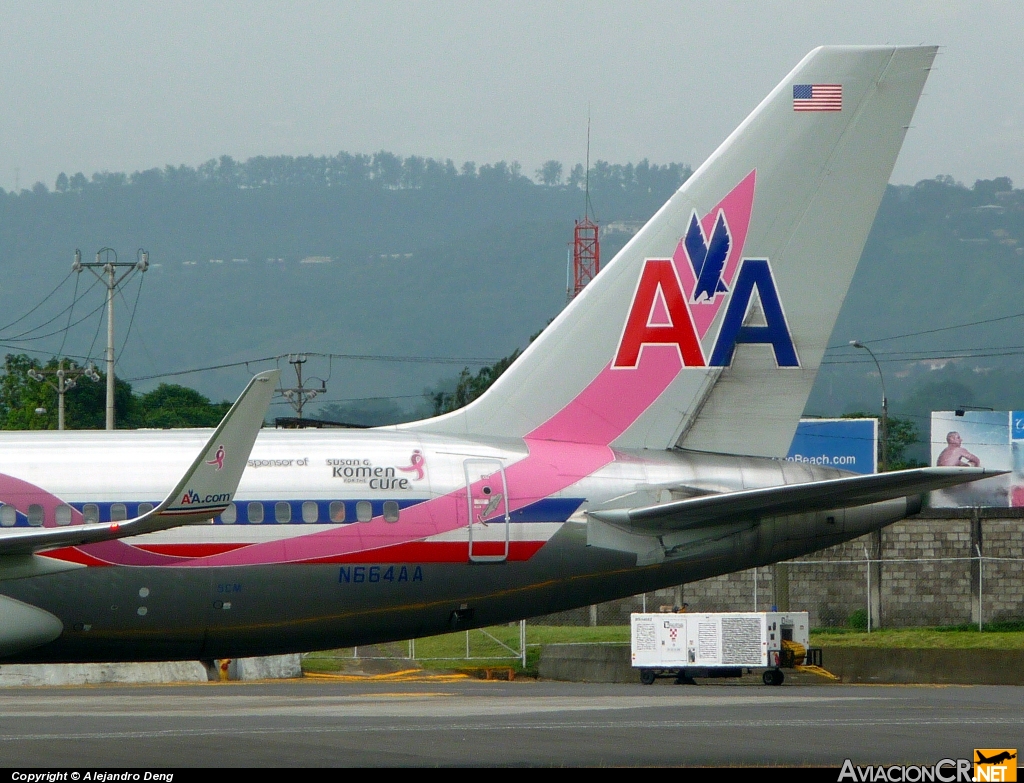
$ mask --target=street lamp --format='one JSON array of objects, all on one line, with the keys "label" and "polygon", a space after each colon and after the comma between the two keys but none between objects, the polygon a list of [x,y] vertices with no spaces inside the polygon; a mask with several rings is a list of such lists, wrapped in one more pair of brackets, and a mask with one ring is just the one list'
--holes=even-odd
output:
[{"label": "street lamp", "polygon": [[881,472],[885,472],[888,467],[888,452],[887,433],[888,429],[887,410],[887,398],[883,375],[878,361],[874,354],[868,346],[857,340],[850,340],[849,345],[855,348],[866,350],[869,354],[876,365],[879,375],[882,388],[881,446]]},{"label": "street lamp", "polygon": [[[868,557],[867,577],[868,581],[868,633],[874,624],[876,628],[881,626],[881,616],[882,596],[881,592],[882,574],[881,570],[882,544],[882,532],[880,528],[870,533],[874,558]],[[882,388],[881,451],[881,472],[885,472],[888,467],[888,442],[887,397],[884,382],[884,378],[878,360],[870,348],[857,340],[850,340],[849,345],[855,348],[866,350],[874,362],[878,371]]]}]

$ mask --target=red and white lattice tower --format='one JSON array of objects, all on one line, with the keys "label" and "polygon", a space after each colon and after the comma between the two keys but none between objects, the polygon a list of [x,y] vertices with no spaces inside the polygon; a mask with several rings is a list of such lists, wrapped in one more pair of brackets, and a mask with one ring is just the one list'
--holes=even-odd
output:
[{"label": "red and white lattice tower", "polygon": [[599,226],[587,216],[581,221],[576,221],[574,232],[572,263],[573,273],[566,299],[571,300],[596,276],[600,269],[600,251]]},{"label": "red and white lattice tower", "polygon": [[590,150],[590,121],[588,108],[586,159],[585,178],[584,219],[575,223],[572,257],[572,276],[567,275],[567,301],[572,301],[600,271],[600,245],[598,224],[590,219],[592,207],[589,194]]}]

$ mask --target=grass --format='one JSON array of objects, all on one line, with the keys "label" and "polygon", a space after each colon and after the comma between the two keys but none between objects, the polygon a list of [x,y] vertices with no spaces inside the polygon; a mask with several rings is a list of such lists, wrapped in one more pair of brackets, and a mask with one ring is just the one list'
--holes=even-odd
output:
[{"label": "grass", "polygon": [[[587,627],[527,625],[527,663],[524,669],[521,658],[513,658],[514,654],[493,639],[500,641],[517,652],[519,648],[519,623],[469,631],[471,660],[466,659],[466,631],[419,639],[415,641],[416,665],[429,669],[468,671],[490,668],[511,668],[519,675],[536,676],[542,645],[557,643],[596,644],[615,643],[628,644],[630,640],[630,626],[607,626]],[[352,648],[314,653],[303,658],[303,670],[309,672],[329,672],[342,670],[352,662]],[[409,649],[407,641],[378,646],[378,653],[400,658],[408,655]]]},{"label": "grass", "polygon": [[[518,675],[536,676],[542,645],[557,643],[593,644],[630,643],[629,625],[590,627],[527,625],[527,660],[524,668],[521,660],[494,639],[518,651],[520,626],[516,623],[469,631],[471,660],[465,657],[466,631],[415,640],[416,661],[410,661],[410,668],[421,667],[430,670],[474,671],[489,668],[511,668]],[[1024,622],[987,624],[984,633],[969,625],[932,628],[879,629],[870,633],[846,628],[825,628],[812,630],[811,645],[816,647],[940,648],[963,649],[1024,649]],[[303,658],[303,670],[309,672],[338,672],[354,666],[353,648],[313,653]],[[375,646],[374,650],[363,649],[363,655],[386,655],[394,658],[396,664],[410,652],[407,641]]]},{"label": "grass", "polygon": [[811,632],[811,645],[815,647],[863,647],[923,649],[928,648],[963,649],[1024,649],[1024,623],[986,623],[984,632],[979,632],[976,625],[890,629],[881,629],[868,633],[864,631],[845,629],[818,629]]}]

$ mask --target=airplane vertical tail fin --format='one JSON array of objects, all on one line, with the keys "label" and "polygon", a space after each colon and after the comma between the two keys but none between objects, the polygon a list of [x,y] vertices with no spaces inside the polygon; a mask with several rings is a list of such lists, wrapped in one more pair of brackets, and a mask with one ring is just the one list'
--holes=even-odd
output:
[{"label": "airplane vertical tail fin", "polygon": [[563,440],[633,448],[685,448],[765,456],[786,454],[937,49],[933,47],[881,47],[821,47],[806,56],[483,396],[457,412],[404,426],[436,433]]}]

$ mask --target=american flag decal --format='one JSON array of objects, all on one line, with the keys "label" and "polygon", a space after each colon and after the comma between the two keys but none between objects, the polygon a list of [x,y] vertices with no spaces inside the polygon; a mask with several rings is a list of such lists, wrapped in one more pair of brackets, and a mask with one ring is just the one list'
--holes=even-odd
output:
[{"label": "american flag decal", "polygon": [[793,86],[793,111],[842,111],[842,84],[799,84]]}]

